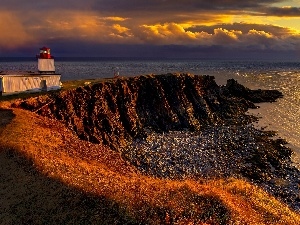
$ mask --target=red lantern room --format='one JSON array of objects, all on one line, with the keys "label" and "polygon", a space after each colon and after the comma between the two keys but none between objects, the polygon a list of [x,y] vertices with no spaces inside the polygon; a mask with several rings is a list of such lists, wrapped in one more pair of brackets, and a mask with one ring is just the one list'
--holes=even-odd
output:
[{"label": "red lantern room", "polygon": [[54,60],[53,56],[51,56],[50,52],[50,48],[45,47],[41,47],[43,48],[40,48],[40,53],[41,54],[37,55],[38,61],[38,71],[41,73],[54,73],[55,71]]},{"label": "red lantern room", "polygon": [[40,53],[39,58],[42,59],[51,59],[53,58],[50,53],[50,48],[45,47],[41,47],[43,48],[40,48]]}]

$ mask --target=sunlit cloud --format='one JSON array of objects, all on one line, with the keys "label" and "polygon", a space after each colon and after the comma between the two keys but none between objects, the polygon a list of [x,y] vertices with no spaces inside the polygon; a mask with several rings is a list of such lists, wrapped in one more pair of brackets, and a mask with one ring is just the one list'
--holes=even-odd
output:
[{"label": "sunlit cloud", "polygon": [[130,30],[126,27],[122,26],[118,24],[114,24],[113,27],[115,31],[116,29],[117,33],[126,33]]},{"label": "sunlit cloud", "polygon": [[114,21],[118,22],[128,20],[129,18],[115,17],[102,17],[101,19],[103,20]]},{"label": "sunlit cloud", "polygon": [[176,45],[199,46],[205,47],[218,46],[235,49],[278,49],[293,50],[298,49],[300,28],[300,9],[297,4],[300,1],[268,0],[256,0],[250,1],[230,0],[226,1],[220,0],[188,0],[180,1],[166,0],[162,1],[156,0],[142,1],[130,0],[126,1],[116,0],[88,0],[84,2],[76,0],[70,0],[62,1],[54,0],[50,2],[29,0],[25,1],[17,0],[2,0],[0,7],[0,28],[4,31],[0,37],[0,49],[11,49],[36,43],[65,43],[64,48],[67,48],[70,43],[77,43],[99,45],[112,44],[121,45],[149,45],[156,46]]},{"label": "sunlit cloud", "polygon": [[[229,29],[223,28],[217,25],[210,27],[206,25],[206,29],[196,28],[190,30],[186,29],[178,24],[171,23],[169,24],[147,26],[145,25],[140,28],[139,33],[135,32],[134,35],[139,38],[145,43],[150,43],[163,45],[170,44],[179,44],[209,46],[222,46],[225,48],[266,50],[266,49],[273,50],[294,50],[296,43],[300,43],[299,37],[292,34],[289,29],[277,27],[271,27],[266,31],[262,28],[268,27],[267,25],[243,24],[233,24],[223,25]],[[231,28],[242,28],[240,29],[230,29]]]},{"label": "sunlit cloud", "polygon": [[174,43],[180,44],[189,43],[190,41],[194,41],[196,37],[195,34],[189,31],[185,31],[183,27],[178,24],[172,23],[168,23],[161,25],[162,24],[150,25],[143,25],[138,28],[140,29],[135,29],[135,31],[134,35],[143,41],[158,44],[176,44]]},{"label": "sunlit cloud", "polygon": [[174,17],[171,22],[179,24],[185,28],[201,24],[201,25],[205,25],[209,26],[217,24],[223,24],[230,23],[232,22],[234,17],[231,15],[218,15],[201,13],[197,13],[193,14],[194,13],[189,13],[187,14],[182,14],[178,15],[175,19]]},{"label": "sunlit cloud", "polygon": [[0,11],[0,30],[2,31],[0,37],[0,48],[3,49],[15,49],[19,47],[32,41],[33,39],[31,36],[22,25],[22,23],[18,17],[15,14],[7,12]]},{"label": "sunlit cloud", "polygon": [[28,32],[34,35],[37,40],[46,40],[49,38],[53,39],[57,38],[61,39],[62,38],[66,39],[66,41],[72,39],[80,39],[81,36],[84,42],[86,40],[95,41],[95,43],[105,43],[115,41],[122,42],[122,37],[126,36],[130,36],[130,29],[118,23],[126,20],[126,18],[116,17],[102,17],[92,12],[68,11],[58,11],[56,12],[51,12],[44,16],[40,15],[42,19],[37,22],[32,23],[31,25],[27,27]]}]

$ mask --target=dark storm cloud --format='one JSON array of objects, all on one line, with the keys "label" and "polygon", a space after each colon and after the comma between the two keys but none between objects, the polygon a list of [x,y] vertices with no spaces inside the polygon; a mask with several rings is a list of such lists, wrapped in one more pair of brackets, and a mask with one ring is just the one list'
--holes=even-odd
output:
[{"label": "dark storm cloud", "polygon": [[[40,46],[47,45],[61,55],[67,55],[120,56],[142,56],[151,57],[157,55],[169,57],[168,55],[188,57],[206,55],[223,52],[244,50],[243,51],[255,50],[260,51],[294,50],[300,47],[300,38],[297,31],[279,26],[263,24],[264,18],[271,17],[299,17],[299,8],[286,7],[280,8],[273,7],[273,3],[282,3],[287,2],[282,0],[253,0],[249,1],[233,0],[152,0],[145,1],[141,0],[54,0],[1,0],[0,9],[0,30],[4,31],[0,37],[0,53],[7,51],[28,51],[26,46]],[[248,23],[232,23],[236,18],[247,19]]]},{"label": "dark storm cloud", "polygon": [[[49,12],[58,11],[87,11],[96,13],[100,16],[120,16],[136,20],[131,23],[147,24],[152,23],[177,22],[176,23],[199,20],[204,21],[212,21],[219,15],[237,15],[248,14],[262,16],[262,15],[285,16],[300,16],[300,8],[278,8],[269,6],[275,3],[286,2],[283,0],[253,0],[249,1],[233,0],[174,0],[149,0],[145,1],[139,0],[80,0],[53,0],[49,1],[43,0],[38,1],[34,0],[1,0],[0,10],[12,11],[26,15],[32,13],[44,13],[45,17]],[[28,24],[32,23],[32,20],[26,20],[30,16],[26,16],[25,20]],[[40,18],[33,18],[37,21],[42,20],[42,14]]]},{"label": "dark storm cloud", "polygon": [[[273,49],[258,49],[258,46],[254,45],[245,46],[243,49],[235,48],[227,48],[221,45],[204,46],[198,45],[199,46],[177,45],[152,45],[148,44],[140,45],[122,45],[110,44],[100,45],[96,43],[83,43],[80,41],[71,41],[70,44],[71,48],[63,42],[51,42],[51,49],[56,58],[67,56],[80,57],[84,56],[95,57],[127,57],[150,58],[189,58],[218,59],[252,59],[259,59],[270,58],[268,59],[282,58],[286,60],[295,59],[293,56],[298,55],[300,60],[300,54],[297,54],[297,51],[293,51],[289,50],[285,51]],[[70,49],[75,49],[75,52]]]},{"label": "dark storm cloud", "polygon": [[258,8],[264,5],[280,2],[283,2],[279,0],[253,0],[249,1],[231,0],[223,1],[225,0],[183,0],[179,1],[169,0],[151,0],[145,1],[129,0],[125,1],[117,0],[101,0],[97,1],[94,1],[94,7],[100,10],[105,10],[118,12],[123,11],[154,11],[167,12],[174,11],[178,12],[188,10],[188,11],[209,10],[237,10],[251,8]]},{"label": "dark storm cloud", "polygon": [[76,9],[88,9],[94,1],[92,0],[86,0],[84,1],[78,0],[29,0],[1,0],[0,9],[3,9],[15,11],[21,11],[25,13],[28,11],[43,11],[54,10],[71,9],[69,10]]},{"label": "dark storm cloud", "polygon": [[50,0],[42,0],[38,1],[34,0],[1,0],[0,8],[14,10],[18,11],[35,10],[47,11],[48,10],[96,10],[102,13],[122,13],[126,14],[134,12],[138,14],[141,12],[183,12],[181,11],[190,12],[208,10],[237,10],[258,9],[273,3],[284,2],[283,0],[253,0],[249,1],[231,0],[223,1],[225,0],[182,0],[178,1],[170,0],[149,0],[145,1],[139,0],[83,0]]},{"label": "dark storm cloud", "polygon": [[269,7],[271,8],[266,8],[265,11],[266,14],[271,16],[286,17],[300,17],[300,7],[284,7],[280,8],[274,7]]}]

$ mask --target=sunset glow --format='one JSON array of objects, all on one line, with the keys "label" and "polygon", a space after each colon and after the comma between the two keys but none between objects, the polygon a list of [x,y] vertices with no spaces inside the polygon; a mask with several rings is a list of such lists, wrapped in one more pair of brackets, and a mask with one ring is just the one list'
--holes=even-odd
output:
[{"label": "sunset glow", "polygon": [[[224,49],[229,48],[238,50],[248,49],[251,45],[251,49],[270,51],[276,50],[289,51],[300,51],[300,9],[298,0],[290,1],[269,0],[245,2],[234,0],[229,1],[213,0],[209,2],[203,0],[173,1],[169,0],[163,1],[154,0],[148,1],[118,1],[98,0],[76,1],[41,1],[37,4],[34,0],[24,1],[18,0],[14,1],[4,0],[0,7],[0,27],[3,32],[0,38],[0,55],[13,54],[16,49],[28,48],[32,45],[36,46],[43,45],[51,45],[52,49],[60,54],[72,56],[72,46],[76,45],[96,49],[106,45],[121,45],[129,48],[133,45],[146,46],[176,45],[181,46],[193,46],[203,48],[218,47]],[[59,52],[59,46],[64,45],[64,52]],[[102,56],[100,51],[93,56]]]}]

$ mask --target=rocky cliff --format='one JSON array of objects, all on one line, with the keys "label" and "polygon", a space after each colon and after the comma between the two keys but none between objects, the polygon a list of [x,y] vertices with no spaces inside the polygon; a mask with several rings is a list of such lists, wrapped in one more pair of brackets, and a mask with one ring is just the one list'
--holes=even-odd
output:
[{"label": "rocky cliff", "polygon": [[232,80],[228,80],[227,85],[221,87],[216,84],[214,77],[185,74],[166,74],[164,75],[153,75],[124,78],[99,83],[53,94],[20,101],[14,103],[14,107],[20,107],[34,111],[39,114],[62,121],[82,139],[96,143],[105,144],[116,150],[120,147],[125,146],[135,138],[145,135],[146,131],[164,132],[174,130],[188,130],[193,131],[200,130],[207,125],[218,124],[247,122],[251,119],[243,114],[250,107],[255,107],[253,102],[272,101],[283,95],[279,92],[275,91],[250,90]]},{"label": "rocky cliff", "polygon": [[15,102],[13,107],[19,107],[33,111],[41,115],[60,120],[83,140],[106,145],[115,150],[120,152],[123,159],[143,173],[150,176],[174,179],[181,179],[187,177],[243,177],[257,184],[271,194],[280,198],[296,210],[300,210],[299,187],[300,172],[292,165],[291,158],[292,150],[284,146],[286,142],[281,139],[269,139],[275,133],[258,130],[248,124],[256,118],[244,114],[249,107],[254,108],[256,103],[265,101],[272,102],[283,95],[277,90],[251,90],[231,79],[223,86],[218,86],[212,76],[199,76],[187,74],[167,74],[165,75],[151,75],[117,79],[93,84],[71,90],[67,90]]}]

